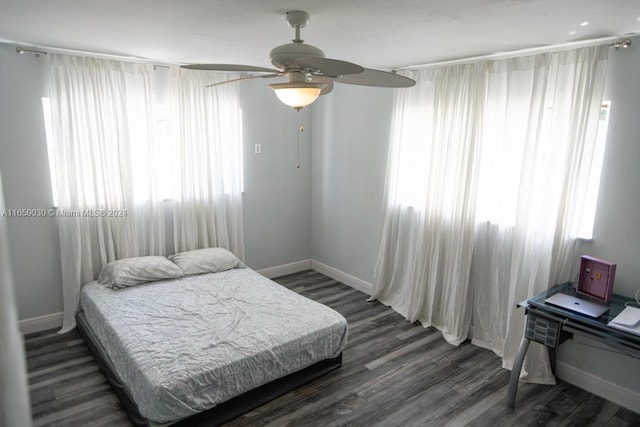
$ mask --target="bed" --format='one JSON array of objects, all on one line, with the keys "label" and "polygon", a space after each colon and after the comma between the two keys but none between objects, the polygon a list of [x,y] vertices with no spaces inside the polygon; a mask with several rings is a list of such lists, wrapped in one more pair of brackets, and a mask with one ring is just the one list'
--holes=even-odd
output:
[{"label": "bed", "polygon": [[207,257],[211,258],[212,250],[202,250],[194,257],[187,253],[187,264],[178,258],[146,257],[124,260],[146,266],[141,269],[118,266],[100,277],[82,288],[78,316],[78,327],[135,425],[217,425],[340,366],[342,354],[347,342],[348,326],[345,318],[332,309],[289,290],[246,267],[229,252],[221,252],[227,257],[233,257],[231,263],[220,262],[219,248],[213,248],[215,262],[207,264]]}]

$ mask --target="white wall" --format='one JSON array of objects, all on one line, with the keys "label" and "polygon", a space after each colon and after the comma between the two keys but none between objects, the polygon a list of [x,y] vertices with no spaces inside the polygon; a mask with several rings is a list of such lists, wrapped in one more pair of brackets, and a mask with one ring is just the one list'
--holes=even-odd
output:
[{"label": "white wall", "polygon": [[[0,142],[0,168],[4,180],[5,202],[6,208],[47,208],[53,206],[41,102],[43,94],[43,70],[44,58],[31,55],[18,55],[13,47],[0,44]],[[60,312],[62,308],[61,279],[57,231],[53,218],[7,218],[10,254],[12,262],[19,319],[25,319]]]},{"label": "white wall", "polygon": [[582,253],[609,260],[617,263],[614,292],[631,296],[640,288],[640,116],[638,112],[640,105],[640,85],[637,80],[640,73],[640,37],[634,37],[630,48],[618,51],[610,49],[608,71],[604,99],[612,101],[605,154],[593,238],[592,242],[584,242],[580,247]]},{"label": "white wall", "polygon": [[373,279],[373,272],[382,225],[383,199],[393,90],[382,88],[370,88],[337,84],[333,92],[315,104],[313,127],[312,217],[311,231],[312,259],[370,283]]},{"label": "white wall", "polygon": [[[593,237],[592,241],[582,243],[579,247],[581,254],[590,255],[617,263],[614,289],[615,293],[633,297],[640,286],[640,117],[637,112],[640,107],[640,86],[637,79],[640,74],[640,37],[635,37],[628,49],[617,51],[610,49],[605,99],[612,101],[606,148]],[[640,393],[640,360],[599,349],[600,345],[581,338],[562,345],[558,357],[560,361]]]},{"label": "white wall", "polygon": [[[310,259],[310,223],[311,143],[312,131],[311,126],[312,107],[304,108],[301,113],[282,104],[268,86],[268,82],[262,79],[243,82],[241,88],[241,102],[243,114],[245,150],[244,155],[245,190],[243,200],[246,263],[255,270]],[[297,162],[297,132],[301,118],[305,127],[300,142],[300,169],[296,168]],[[255,154],[254,144],[261,144],[262,154]]]}]

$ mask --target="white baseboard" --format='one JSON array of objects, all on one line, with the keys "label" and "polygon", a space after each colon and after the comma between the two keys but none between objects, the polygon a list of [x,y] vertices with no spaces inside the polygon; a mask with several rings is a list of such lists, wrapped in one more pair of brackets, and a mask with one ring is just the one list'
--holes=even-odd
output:
[{"label": "white baseboard", "polygon": [[312,269],[312,260],[308,259],[283,265],[279,266],[272,267],[260,270],[257,270],[257,272],[269,278],[273,278],[295,273],[307,270]]},{"label": "white baseboard", "polygon": [[372,284],[356,277],[343,272],[327,265],[314,260],[311,260],[311,268],[333,279],[341,282],[370,296],[372,292]]},{"label": "white baseboard", "polygon": [[55,328],[60,328],[63,323],[63,312],[46,315],[27,319],[19,321],[18,324],[20,332],[24,335],[42,331]]},{"label": "white baseboard", "polygon": [[369,295],[371,294],[372,288],[372,284],[322,263],[311,259],[301,261],[259,270],[257,272],[269,278],[274,278],[303,271],[311,269],[319,272],[333,279]]},{"label": "white baseboard", "polygon": [[561,362],[557,362],[556,367],[556,373],[557,377],[567,382],[626,408],[636,413],[640,407],[640,393],[627,389],[598,377]]}]

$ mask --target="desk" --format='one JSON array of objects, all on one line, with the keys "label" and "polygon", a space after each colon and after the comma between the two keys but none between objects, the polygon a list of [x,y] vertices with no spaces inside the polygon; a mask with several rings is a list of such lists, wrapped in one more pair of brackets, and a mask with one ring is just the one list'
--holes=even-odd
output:
[{"label": "desk", "polygon": [[521,368],[530,342],[535,341],[548,347],[552,371],[555,375],[555,359],[556,349],[566,340],[572,338],[574,333],[584,334],[626,354],[640,358],[640,336],[613,328],[606,325],[623,310],[626,302],[633,300],[614,294],[609,304],[610,310],[598,318],[590,317],[582,314],[545,303],[544,300],[554,294],[560,292],[575,296],[576,292],[571,283],[565,283],[554,287],[517,305],[525,308],[526,322],[525,331],[517,354],[512,369],[507,397],[507,403],[508,407],[514,407]]}]

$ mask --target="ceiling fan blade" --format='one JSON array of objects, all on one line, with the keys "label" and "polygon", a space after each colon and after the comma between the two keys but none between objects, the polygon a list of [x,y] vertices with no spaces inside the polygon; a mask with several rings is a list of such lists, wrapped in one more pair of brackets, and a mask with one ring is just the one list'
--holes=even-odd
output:
[{"label": "ceiling fan blade", "polygon": [[356,85],[379,87],[400,88],[411,87],[415,85],[416,83],[413,79],[393,73],[389,72],[371,69],[365,69],[365,71],[359,74],[341,76],[334,79],[337,82]]},{"label": "ceiling fan blade", "polygon": [[326,76],[334,78],[339,76],[350,75],[361,73],[366,69],[356,64],[340,60],[318,57],[310,57],[308,58],[302,58],[294,60],[295,64],[305,69],[305,71],[318,72]]},{"label": "ceiling fan blade", "polygon": [[271,73],[280,72],[279,70],[253,66],[230,64],[190,64],[181,66],[181,68],[189,69],[194,70],[217,71],[228,72],[264,72]]},{"label": "ceiling fan blade", "polygon": [[271,74],[265,75],[260,75],[246,76],[234,79],[227,80],[207,85],[206,87],[213,87],[225,84],[232,83],[240,81],[247,80],[262,78],[271,78],[278,77],[284,75],[281,73],[275,73]]}]

